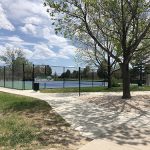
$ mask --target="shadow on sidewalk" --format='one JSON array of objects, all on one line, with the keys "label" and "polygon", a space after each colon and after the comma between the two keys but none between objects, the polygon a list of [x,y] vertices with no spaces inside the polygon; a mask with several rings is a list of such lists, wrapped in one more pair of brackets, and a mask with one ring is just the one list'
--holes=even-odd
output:
[{"label": "shadow on sidewalk", "polygon": [[97,98],[97,100],[89,99],[88,100],[89,103],[85,100],[82,101],[82,103],[75,103],[74,105],[66,104],[65,108],[60,110],[60,114],[69,122],[73,122],[75,124],[72,126],[84,134],[83,135],[87,136],[94,139],[108,139],[114,141],[115,141],[119,144],[125,144],[136,145],[141,144],[146,145],[150,143],[150,101],[149,97],[145,97],[142,101],[138,102],[135,98],[134,96],[132,100],[123,100],[118,96],[104,96]]}]

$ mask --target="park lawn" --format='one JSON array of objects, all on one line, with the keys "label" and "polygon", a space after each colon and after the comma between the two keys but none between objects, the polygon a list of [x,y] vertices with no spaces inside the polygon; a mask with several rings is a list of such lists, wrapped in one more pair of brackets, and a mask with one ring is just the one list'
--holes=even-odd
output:
[{"label": "park lawn", "polygon": [[52,109],[47,102],[32,98],[15,95],[0,92],[0,149],[5,150],[9,150],[13,149],[18,150],[23,149],[21,150],[27,149],[25,150],[46,149],[55,148],[58,150],[72,150],[76,149],[81,145],[86,143],[88,141],[83,137],[81,137],[78,133],[71,129],[70,125],[60,116],[52,110]]},{"label": "park lawn", "polygon": [[[106,87],[81,87],[80,90],[82,92],[121,92],[122,90],[122,86],[118,87],[113,87],[110,89],[109,89]],[[40,91],[43,93],[68,93],[75,92],[73,93],[79,92],[79,88],[58,88],[56,89],[41,89]],[[131,91],[150,91],[150,86],[145,86],[139,87],[136,85],[132,85],[131,87]]]}]

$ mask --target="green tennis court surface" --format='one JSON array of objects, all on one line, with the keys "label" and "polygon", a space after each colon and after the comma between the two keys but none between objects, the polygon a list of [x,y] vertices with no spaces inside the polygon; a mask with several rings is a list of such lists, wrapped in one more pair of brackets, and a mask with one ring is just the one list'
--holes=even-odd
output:
[{"label": "green tennis court surface", "polygon": [[[25,85],[22,81],[12,81],[14,82],[10,81],[5,81],[5,87],[9,88],[20,89],[24,89],[24,86],[26,90],[31,90],[32,88],[32,82],[30,81],[25,81]],[[4,81],[0,81],[0,86],[3,87],[4,87]]]}]

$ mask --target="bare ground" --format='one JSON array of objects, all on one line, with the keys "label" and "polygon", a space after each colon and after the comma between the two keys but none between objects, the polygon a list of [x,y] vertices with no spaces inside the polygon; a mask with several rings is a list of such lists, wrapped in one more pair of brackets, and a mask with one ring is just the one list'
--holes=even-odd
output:
[{"label": "bare ground", "polygon": [[[20,150],[36,150],[34,149],[43,150],[77,150],[82,146],[89,142],[91,140],[82,136],[81,136],[79,132],[72,129],[68,123],[64,120],[55,112],[51,109],[50,108],[49,113],[46,109],[46,111],[33,112],[27,111],[16,112],[19,116],[28,122],[31,122],[31,125],[36,128],[38,128],[37,137],[38,137],[36,141],[34,141],[30,144],[28,144],[24,146],[20,145],[16,145],[18,146],[14,148],[12,147],[5,147],[0,145],[0,149],[5,150],[11,149]],[[0,114],[3,116],[8,116],[12,114],[13,113],[9,113],[5,114]]]}]

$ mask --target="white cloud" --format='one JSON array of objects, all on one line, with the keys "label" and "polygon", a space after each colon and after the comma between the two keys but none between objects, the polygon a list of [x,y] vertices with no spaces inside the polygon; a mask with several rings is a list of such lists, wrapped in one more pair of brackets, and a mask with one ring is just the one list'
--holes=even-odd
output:
[{"label": "white cloud", "polygon": [[4,54],[5,48],[3,45],[0,45],[0,56]]},{"label": "white cloud", "polygon": [[12,37],[7,37],[7,41],[8,40],[12,42],[16,42],[19,43],[24,41],[19,37],[17,36],[10,36]]},{"label": "white cloud", "polygon": [[50,40],[51,36],[52,35],[56,34],[54,33],[54,29],[51,27],[44,27],[42,30],[42,34],[43,38],[48,39],[46,40]]},{"label": "white cloud", "polygon": [[41,18],[37,17],[33,16],[35,17],[29,17],[25,18],[23,22],[26,24],[31,24],[38,25],[42,23],[42,22]]},{"label": "white cloud", "polygon": [[0,41],[4,41],[15,42],[19,42],[19,43],[24,41],[19,37],[20,36],[13,35],[15,36],[2,36],[0,37]]},{"label": "white cloud", "polygon": [[55,52],[54,52],[46,45],[42,43],[40,44],[36,44],[38,45],[34,46],[34,51],[32,57],[34,59],[44,59],[55,58],[56,56]]},{"label": "white cloud", "polygon": [[6,48],[14,48],[15,47],[14,44],[13,44],[9,42],[10,43],[6,43],[2,46],[4,46],[4,50],[6,50]]},{"label": "white cloud", "polygon": [[67,56],[73,56],[75,53],[76,47],[69,45],[67,46],[62,49],[60,49],[59,54],[60,55],[64,56],[65,55],[67,54]]},{"label": "white cloud", "polygon": [[[43,0],[24,0],[26,1],[22,0],[1,0],[1,2],[6,9],[7,7],[8,15],[11,17],[16,20],[16,19],[18,20],[22,20],[24,18],[29,17],[34,15],[46,17],[48,18],[48,15],[46,11],[46,8],[43,7]],[[8,5],[9,4],[11,5]]]},{"label": "white cloud", "polygon": [[7,36],[1,36],[0,38],[0,42],[1,44],[4,43],[2,44],[6,46],[4,47],[14,47],[14,46],[18,47],[27,46],[25,47],[31,46],[35,46],[36,44],[37,43],[27,42],[23,40],[18,36],[14,35],[16,36],[9,36],[11,37]]},{"label": "white cloud", "polygon": [[69,56],[73,56],[75,53],[76,47],[71,45],[69,42],[70,42],[69,40],[64,38],[64,37],[56,35],[55,34],[54,30],[51,28],[46,27],[44,28],[43,29],[43,38],[47,39],[48,40],[48,44],[54,47],[55,46],[59,48],[59,52],[57,53],[57,57],[60,58],[69,59]]},{"label": "white cloud", "polygon": [[[6,36],[0,37],[0,42],[2,43],[6,42],[15,47],[19,47],[23,49],[25,52],[27,57],[32,60],[32,59],[36,59],[40,62],[43,63],[39,60],[44,59],[58,60],[61,61],[61,59],[68,59],[72,56],[74,55],[74,50],[77,48],[70,44],[70,41],[61,36],[55,34],[53,26],[51,25],[51,21],[49,15],[46,11],[46,8],[43,7],[43,0],[24,0],[26,1],[20,0],[0,0],[0,4],[1,2],[3,7],[6,11],[6,16],[12,20],[16,22],[16,29],[21,29],[19,30],[26,34],[23,38],[24,39],[19,38],[23,35],[22,34],[18,34],[18,36],[4,37]],[[36,38],[35,37],[37,38],[37,42],[32,42],[32,38]],[[29,35],[30,42],[26,41]],[[3,39],[3,42],[1,42],[1,39]],[[7,5],[10,4],[12,5]]]},{"label": "white cloud", "polygon": [[51,47],[43,43],[40,44],[36,44],[38,45],[34,46],[34,50],[33,52],[32,59],[41,59],[39,60],[44,59],[57,59],[61,58],[65,59],[69,59],[69,56],[73,55],[75,47],[71,46],[65,47],[69,49],[65,49],[65,48],[60,50],[59,52],[54,52],[56,51],[51,50]]},{"label": "white cloud", "polygon": [[58,46],[59,47],[63,47],[67,45],[68,45],[68,40],[61,36],[55,35],[54,30],[54,29],[46,27],[44,28],[43,29],[43,35],[40,36],[43,36],[44,39],[48,40],[50,45]]},{"label": "white cloud", "polygon": [[25,56],[27,59],[31,59],[33,55],[33,52],[32,51],[25,48],[23,48],[23,53],[24,51]]},{"label": "white cloud", "polygon": [[25,26],[20,28],[22,32],[29,34],[37,35],[35,34],[37,34],[36,27],[35,25],[30,24],[26,24]]},{"label": "white cloud", "polygon": [[15,29],[15,28],[12,24],[8,19],[4,11],[4,8],[3,10],[1,3],[0,6],[0,29],[4,29],[12,31],[16,30]]},{"label": "white cloud", "polygon": [[[40,37],[47,40],[48,41],[44,43],[46,44],[39,45],[41,46],[37,45],[36,44],[36,49],[37,49],[34,53],[34,58],[38,59],[43,58],[41,59],[53,58],[54,59],[58,58],[69,59],[69,57],[74,55],[76,47],[70,45],[69,40],[68,40],[61,36],[55,35],[54,31],[55,30],[50,27],[43,27],[45,28],[41,29],[41,32],[39,31],[37,26],[32,25],[33,28],[28,28],[28,26],[26,26],[23,28],[22,29],[23,32],[30,34],[32,33],[34,36],[39,37]],[[59,52],[54,54],[54,51],[52,54],[52,50],[49,50],[54,47],[57,47],[59,50]],[[47,45],[49,46],[46,46]],[[36,55],[38,56],[35,56]]]}]

